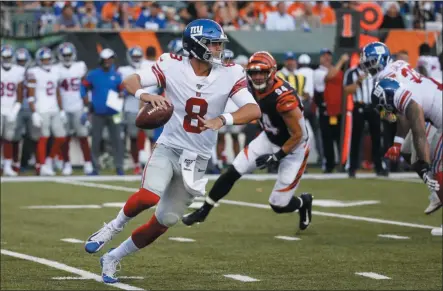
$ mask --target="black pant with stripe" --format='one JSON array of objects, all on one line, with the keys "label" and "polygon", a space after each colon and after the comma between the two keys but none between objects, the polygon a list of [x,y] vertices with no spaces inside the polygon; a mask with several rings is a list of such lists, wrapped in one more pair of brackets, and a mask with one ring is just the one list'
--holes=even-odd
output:
[{"label": "black pant with stripe", "polygon": [[[325,161],[324,170],[327,174],[333,171],[336,165],[336,160],[334,146],[334,141],[340,154],[340,146],[341,124],[341,115],[337,116],[337,120],[336,123],[331,124],[331,119],[326,113],[326,108],[320,106],[319,111],[319,122],[321,133],[322,142],[323,148],[323,153]],[[340,160],[340,158],[337,159]]]},{"label": "black pant with stripe", "polygon": [[360,162],[361,142],[363,137],[365,122],[368,122],[372,145],[372,159],[377,173],[383,171],[381,142],[380,117],[374,109],[369,105],[359,103],[355,103],[353,112],[352,133],[350,156],[350,165],[349,172],[354,172],[360,168]]}]

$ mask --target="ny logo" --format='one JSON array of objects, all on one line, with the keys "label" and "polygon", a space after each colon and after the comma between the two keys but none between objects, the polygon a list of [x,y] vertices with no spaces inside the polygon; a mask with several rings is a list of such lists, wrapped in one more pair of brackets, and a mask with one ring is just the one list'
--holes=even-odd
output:
[{"label": "ny logo", "polygon": [[196,86],[198,89],[199,90],[204,86],[201,84],[197,84]]},{"label": "ny logo", "polygon": [[186,159],[184,160],[186,167],[190,167],[190,165],[195,161],[190,159]]},{"label": "ny logo", "polygon": [[192,36],[197,35],[202,35],[203,33],[203,26],[193,26],[189,29],[191,29],[191,34]]}]

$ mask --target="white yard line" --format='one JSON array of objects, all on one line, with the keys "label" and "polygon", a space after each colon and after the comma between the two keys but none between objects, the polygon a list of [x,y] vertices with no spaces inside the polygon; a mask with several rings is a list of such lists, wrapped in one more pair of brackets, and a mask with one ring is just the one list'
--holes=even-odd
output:
[{"label": "white yard line", "polygon": [[169,237],[169,240],[181,242],[195,242],[195,240],[194,239],[179,237]]},{"label": "white yard line", "polygon": [[406,240],[411,238],[407,236],[403,236],[388,234],[379,234],[378,237],[384,238],[388,238],[402,240]]},{"label": "white yard line", "polygon": [[26,206],[20,207],[23,209],[98,209],[102,207],[99,205],[34,205],[32,206]]},{"label": "white yard line", "polygon": [[297,241],[301,240],[301,239],[297,237],[285,236],[275,236],[275,238],[283,240],[293,241]]},{"label": "white yard line", "polygon": [[261,280],[259,280],[248,276],[236,274],[228,274],[223,276],[229,278],[243,282],[256,282]]},{"label": "white yard line", "polygon": [[[320,216],[333,217],[345,219],[375,223],[394,225],[414,228],[429,229],[433,229],[436,227],[427,225],[395,221],[375,218],[350,215],[334,213],[318,211],[312,211],[313,214]],[[59,181],[58,183],[75,185],[96,188],[101,188],[111,190],[115,190],[129,192],[133,192],[138,191],[138,188],[133,188],[118,186],[94,183],[84,182],[74,182],[64,180],[66,181]],[[265,204],[253,203],[238,201],[222,199],[219,203],[235,205],[258,208],[265,209],[272,209],[269,205]]]},{"label": "white yard line", "polygon": [[372,272],[357,272],[354,274],[370,278],[372,279],[381,280],[391,279],[392,278],[383,275]]},{"label": "white yard line", "polygon": [[[53,280],[91,280],[91,278],[83,277],[71,277],[67,276],[69,277],[52,277]],[[119,276],[119,279],[128,279],[143,280],[144,278],[145,277],[135,276]]]},{"label": "white yard line", "polygon": [[81,240],[73,238],[65,238],[60,240],[64,242],[71,243],[79,244],[86,243],[82,240]]},{"label": "white yard line", "polygon": [[[83,270],[66,265],[58,262],[42,258],[32,256],[3,249],[1,249],[1,254],[25,260],[30,261],[44,265],[73,274],[75,274],[81,277],[91,279],[103,284],[102,277],[93,273]],[[110,285],[106,284],[106,285],[125,290],[144,290],[144,289],[126,284],[122,283],[117,283]]]},{"label": "white yard line", "polygon": [[[110,175],[108,176],[78,176],[64,177],[60,176],[52,177],[27,176],[11,177],[2,177],[1,183],[8,183],[39,182],[54,182],[62,180],[63,181],[88,181],[107,182],[118,181],[129,182],[140,181],[140,176],[133,175],[129,176],[116,176]],[[357,175],[357,178],[366,179],[378,179],[397,180],[403,182],[416,182],[417,174],[415,173],[391,173],[388,178],[378,177],[372,173],[362,173]],[[335,173],[331,174],[303,174],[303,180],[326,180],[345,179],[349,179],[347,173]],[[249,174],[242,176],[241,180],[265,181],[278,179],[276,174]],[[218,179],[219,175],[204,175],[209,180],[214,181]]]}]

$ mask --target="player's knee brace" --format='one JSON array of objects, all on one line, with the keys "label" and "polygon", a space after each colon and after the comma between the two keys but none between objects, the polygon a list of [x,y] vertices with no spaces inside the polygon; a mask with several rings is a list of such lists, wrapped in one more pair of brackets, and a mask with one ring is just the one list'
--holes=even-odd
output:
[{"label": "player's knee brace", "polygon": [[174,226],[180,219],[180,218],[176,213],[172,213],[171,212],[167,213],[162,213],[156,214],[158,222],[162,225],[168,227],[168,228]]},{"label": "player's knee brace", "polygon": [[270,205],[274,212],[279,213],[286,213],[293,212],[298,209],[300,208],[301,203],[298,197],[292,197],[288,204],[287,205],[282,207],[271,204]]}]

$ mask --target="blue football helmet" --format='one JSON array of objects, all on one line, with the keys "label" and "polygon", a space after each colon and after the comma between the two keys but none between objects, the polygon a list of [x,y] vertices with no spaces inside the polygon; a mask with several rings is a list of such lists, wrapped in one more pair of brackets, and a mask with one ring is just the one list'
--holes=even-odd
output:
[{"label": "blue football helmet", "polygon": [[4,45],[2,46],[1,47],[1,66],[5,69],[10,69],[14,61],[14,52],[13,48],[9,45]]},{"label": "blue football helmet", "polygon": [[27,49],[25,48],[20,48],[16,50],[15,55],[15,59],[18,65],[19,65],[26,68],[29,67],[32,61],[32,59],[31,55]]},{"label": "blue football helmet", "polygon": [[180,38],[172,40],[168,43],[168,51],[175,54],[180,55],[187,56],[189,55],[187,51],[185,51],[183,47],[183,43],[182,39],[178,39]]},{"label": "blue football helmet", "polygon": [[[207,19],[197,19],[188,24],[184,31],[182,40],[184,49],[192,56],[200,60],[209,62],[215,64],[222,64],[224,44],[229,41],[221,26],[213,20]],[[214,55],[209,47],[213,44],[220,45],[219,51],[219,55]]]},{"label": "blue football helmet", "polygon": [[76,50],[75,46],[71,43],[67,42],[64,42],[58,46],[57,53],[58,60],[66,66],[69,66],[76,60],[77,56]]},{"label": "blue football helmet", "polygon": [[47,47],[42,47],[38,49],[35,55],[35,58],[37,65],[46,70],[48,70],[50,69],[53,62],[52,50]]},{"label": "blue football helmet", "polygon": [[363,71],[368,73],[374,76],[378,73],[383,70],[392,59],[389,48],[383,43],[379,42],[372,42],[364,47],[361,53],[360,58],[360,66]]},{"label": "blue football helmet", "polygon": [[374,107],[376,111],[380,113],[381,118],[385,119],[392,122],[396,121],[395,114],[399,111],[395,108],[394,101],[394,97],[397,91],[401,88],[401,84],[395,79],[387,77],[378,82],[372,92],[371,96],[371,100]]},{"label": "blue football helmet", "polygon": [[135,68],[140,68],[142,63],[143,57],[143,51],[141,47],[139,46],[136,46],[132,47],[127,50],[126,57],[129,64]]}]

